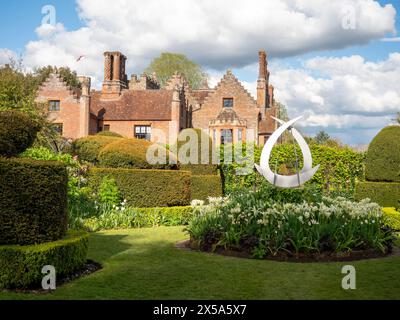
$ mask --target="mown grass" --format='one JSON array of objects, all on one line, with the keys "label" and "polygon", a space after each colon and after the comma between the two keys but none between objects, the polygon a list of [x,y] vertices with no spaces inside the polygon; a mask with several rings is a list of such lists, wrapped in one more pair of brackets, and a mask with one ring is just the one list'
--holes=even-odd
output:
[{"label": "mown grass", "polygon": [[[175,244],[187,237],[181,227],[162,227],[154,229],[143,229],[112,231],[95,233],[91,236],[89,258],[101,263],[104,268],[96,273],[60,287],[52,294],[32,294],[0,292],[0,299],[400,299],[400,256],[395,256],[386,258],[342,263],[292,263],[242,259],[176,249]],[[357,271],[357,289],[346,291],[341,288],[342,275],[341,268],[347,264],[354,265]]]}]

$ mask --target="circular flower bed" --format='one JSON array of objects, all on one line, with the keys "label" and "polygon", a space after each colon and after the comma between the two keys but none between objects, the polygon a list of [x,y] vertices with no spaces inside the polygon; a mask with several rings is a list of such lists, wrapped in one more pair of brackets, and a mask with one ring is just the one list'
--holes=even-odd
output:
[{"label": "circular flower bed", "polygon": [[243,191],[225,198],[211,199],[208,205],[198,201],[194,201],[195,215],[186,229],[191,238],[191,246],[204,251],[218,251],[225,250],[245,253],[254,258],[276,257],[285,258],[311,258],[316,259],[320,256],[327,258],[348,256],[350,252],[357,257],[383,255],[390,252],[394,236],[391,230],[383,227],[381,207],[367,199],[357,203],[341,197],[336,198],[322,197],[307,198],[308,201],[299,201],[299,197],[292,197],[293,203],[285,203],[281,198],[277,201],[270,198],[271,192],[262,189],[258,191]]}]

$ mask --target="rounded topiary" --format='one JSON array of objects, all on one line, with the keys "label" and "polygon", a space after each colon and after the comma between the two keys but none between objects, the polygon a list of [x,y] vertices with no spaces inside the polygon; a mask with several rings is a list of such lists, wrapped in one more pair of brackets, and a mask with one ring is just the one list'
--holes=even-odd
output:
[{"label": "rounded topiary", "polygon": [[400,182],[400,126],[390,126],[385,128],[374,138],[369,147],[366,160],[366,179],[369,181],[396,182]]},{"label": "rounded topiary", "polygon": [[0,245],[10,244],[13,245],[27,245],[58,240],[65,236],[67,229],[68,220],[67,201],[67,192],[68,176],[66,166],[60,162],[50,161],[42,161],[27,159],[20,159],[16,158],[10,159],[0,158]]},{"label": "rounded topiary", "polygon": [[[166,149],[165,151],[167,156],[166,163],[156,164],[150,164],[147,158],[147,154],[148,148],[154,145],[154,144],[145,140],[137,139],[120,139],[102,148],[98,156],[100,165],[104,167],[117,168],[146,169],[177,169],[177,164],[169,164],[169,156],[173,156]],[[162,148],[160,145],[158,148]]]},{"label": "rounded topiary", "polygon": [[73,142],[72,149],[72,153],[78,156],[80,160],[89,162],[94,163],[98,163],[98,156],[101,149],[106,146],[122,138],[117,137],[99,136],[88,136],[90,137],[85,137],[77,140]]},{"label": "rounded topiary", "polygon": [[[178,143],[173,148],[174,152],[176,152],[180,165],[181,170],[191,171],[193,174],[200,175],[213,175],[217,174],[218,165],[213,165],[213,152],[217,152],[213,148],[213,144],[210,136],[201,129],[185,129],[180,133]],[[193,157],[194,161],[192,161],[191,153],[196,147],[197,153],[196,157]],[[189,145],[192,141],[195,145]],[[197,141],[193,140],[195,136]]]},{"label": "rounded topiary", "polygon": [[35,140],[38,132],[40,129],[40,125],[26,114],[18,111],[0,111],[0,155],[7,157],[15,156],[21,153],[31,146]]},{"label": "rounded topiary", "polygon": [[98,133],[97,132],[97,136],[101,136],[114,137],[123,138],[123,136],[117,133],[109,131],[103,131]]}]

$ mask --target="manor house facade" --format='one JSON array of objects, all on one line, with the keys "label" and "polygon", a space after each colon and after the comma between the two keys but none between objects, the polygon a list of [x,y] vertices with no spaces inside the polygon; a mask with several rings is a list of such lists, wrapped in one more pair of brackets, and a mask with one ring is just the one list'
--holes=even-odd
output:
[{"label": "manor house facade", "polygon": [[[104,80],[101,90],[91,90],[91,80],[87,77],[79,77],[81,89],[70,88],[57,74],[52,74],[39,89],[37,101],[49,105],[48,117],[63,137],[71,140],[105,131],[112,131],[127,137],[133,137],[172,144],[176,140],[180,131],[186,128],[199,128],[207,132],[216,144],[244,141],[253,141],[262,146],[276,128],[276,124],[270,117],[278,115],[274,99],[274,87],[270,85],[266,51],[260,51],[259,56],[259,75],[257,83],[257,97],[253,98],[229,69],[215,88],[209,88],[206,82],[200,89],[192,89],[183,76],[175,73],[164,86],[160,86],[155,74],[151,76],[144,74],[140,76],[133,74],[128,81],[125,68],[127,58],[120,52],[104,52]],[[155,134],[156,131],[163,133],[161,138]]]}]

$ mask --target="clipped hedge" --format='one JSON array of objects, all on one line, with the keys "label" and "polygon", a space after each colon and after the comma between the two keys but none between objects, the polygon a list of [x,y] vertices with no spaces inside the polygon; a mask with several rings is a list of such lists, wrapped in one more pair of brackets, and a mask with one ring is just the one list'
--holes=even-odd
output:
[{"label": "clipped hedge", "polygon": [[195,165],[189,164],[185,165],[181,164],[180,166],[180,170],[186,171],[190,171],[193,175],[217,175],[218,173],[218,166],[216,165],[207,165],[201,164]]},{"label": "clipped hedge", "polygon": [[400,182],[400,126],[390,126],[385,128],[374,138],[369,147],[366,160],[366,179],[369,181],[381,181]]},{"label": "clipped hedge", "polygon": [[28,246],[0,246],[0,289],[13,289],[17,288],[24,289],[39,287],[44,276],[41,272],[42,268],[47,265],[51,265],[55,267],[57,277],[68,275],[84,267],[88,249],[88,243],[89,235],[85,232],[70,231],[64,239],[52,242]]},{"label": "clipped hedge", "polygon": [[[177,164],[169,164],[169,158],[163,160],[167,163],[155,164],[150,164],[147,158],[147,152],[149,147],[153,146],[153,143],[145,140],[137,139],[131,138],[133,139],[119,139],[101,149],[99,155],[98,154],[99,165],[103,167],[116,168],[143,169],[177,169]],[[174,156],[165,150],[165,155]],[[161,148],[163,147],[159,146],[157,147]]]},{"label": "clipped hedge", "polygon": [[117,229],[139,228],[165,226],[174,226],[187,225],[193,214],[193,209],[189,206],[182,207],[169,207],[147,208],[128,208],[122,211],[120,210],[113,210],[103,214],[101,216],[82,220],[82,226],[89,231],[94,232],[102,230]]},{"label": "clipped hedge", "polygon": [[101,149],[106,146],[122,138],[117,137],[103,136],[88,136],[90,137],[85,137],[74,141],[72,145],[72,153],[78,156],[80,160],[90,162],[95,164],[98,163],[98,156]]},{"label": "clipped hedge", "polygon": [[29,115],[16,111],[0,111],[0,155],[8,157],[16,156],[24,151],[28,148],[31,147],[35,140],[37,134],[40,129],[40,125],[29,117]]},{"label": "clipped hedge", "polygon": [[365,198],[368,198],[375,202],[384,207],[393,207],[397,206],[400,195],[400,183],[391,182],[371,182],[368,181],[364,182],[358,182],[356,189],[355,197],[357,200],[361,200]]},{"label": "clipped hedge", "polygon": [[223,194],[221,177],[218,175],[193,175],[191,178],[191,200],[206,200],[210,197],[221,197]]},{"label": "clipped hedge", "polygon": [[109,131],[102,131],[98,133],[97,132],[97,136],[101,136],[114,137],[123,138],[123,136],[117,133]]},{"label": "clipped hedge", "polygon": [[400,231],[400,212],[396,211],[396,209],[394,208],[383,208],[383,221],[385,225],[393,229],[393,230]]},{"label": "clipped hedge", "polygon": [[31,244],[57,240],[63,238],[66,232],[68,219],[67,212],[67,189],[68,177],[66,168],[64,164],[58,162],[46,161],[41,161],[26,159],[8,159],[0,158],[0,244],[14,244],[27,245]]},{"label": "clipped hedge", "polygon": [[91,187],[97,191],[104,176],[114,178],[122,196],[127,200],[128,205],[136,207],[159,207],[184,206],[190,204],[190,180],[191,176],[190,172],[183,171],[163,170],[118,169],[114,168],[94,168],[89,171],[88,181]]}]

